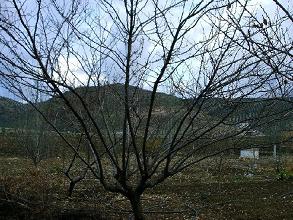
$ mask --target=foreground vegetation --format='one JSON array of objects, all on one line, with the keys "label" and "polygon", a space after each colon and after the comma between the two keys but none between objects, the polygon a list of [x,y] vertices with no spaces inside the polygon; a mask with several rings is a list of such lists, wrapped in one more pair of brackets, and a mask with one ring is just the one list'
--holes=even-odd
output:
[{"label": "foreground vegetation", "polygon": [[[30,165],[12,150],[12,158],[3,158],[2,191],[3,215],[10,216],[16,212],[22,218],[70,218],[66,212],[83,215],[93,215],[97,218],[129,218],[130,207],[136,220],[148,218],[232,218],[292,218],[290,209],[285,208],[291,204],[291,167],[286,167],[279,161],[276,165],[270,160],[258,165],[242,162],[235,158],[212,160],[213,156],[235,149],[247,148],[237,141],[247,136],[272,137],[269,147],[282,144],[282,131],[291,131],[293,118],[292,84],[292,8],[277,0],[270,4],[254,3],[250,0],[186,1],[150,1],[146,0],[102,1],[45,1],[37,0],[27,1],[7,0],[0,8],[0,85],[24,104],[3,98],[0,102],[1,113],[0,122],[5,138],[0,137],[0,145],[13,127],[12,135],[16,134],[10,141],[25,148],[36,169]],[[68,184],[62,173],[69,162],[76,171],[82,169],[93,174],[82,181],[69,200],[66,191]],[[254,139],[248,148],[264,147]],[[58,155],[50,151],[52,145],[63,152]],[[76,152],[70,163],[67,151]],[[63,141],[64,148],[54,142]],[[15,163],[20,164],[14,170]],[[10,150],[11,145],[5,142]]]},{"label": "foreground vegetation", "polygon": [[[146,191],[142,199],[147,219],[292,219],[293,215],[292,205],[293,199],[293,156],[283,156],[278,163],[270,158],[262,158],[256,162],[256,166],[250,160],[241,160],[233,156],[223,156],[209,159],[190,169],[181,174],[177,175],[151,190]],[[71,197],[68,196],[69,180],[62,174],[68,161],[60,158],[42,160],[36,168],[29,159],[14,157],[0,157],[0,184],[1,190],[0,199],[0,219],[127,219],[132,215],[130,206],[125,198],[119,195],[111,193],[106,193],[95,179],[89,176],[77,185]]]}]

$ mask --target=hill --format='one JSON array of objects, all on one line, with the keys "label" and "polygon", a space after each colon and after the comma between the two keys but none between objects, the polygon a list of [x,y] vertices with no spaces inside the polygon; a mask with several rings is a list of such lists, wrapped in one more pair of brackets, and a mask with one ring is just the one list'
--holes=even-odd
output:
[{"label": "hill", "polygon": [[[99,87],[79,87],[72,91],[67,91],[63,93],[64,97],[74,104],[71,106],[85,118],[87,117],[83,107],[85,105],[98,122],[103,123],[103,118],[107,118],[107,123],[112,123],[114,127],[122,124],[121,122],[124,116],[122,113],[124,106],[124,85],[120,84],[112,84]],[[1,98],[6,101],[0,101],[0,127],[17,127],[29,122],[31,127],[34,127],[37,113],[30,105],[21,103],[7,98]],[[60,96],[55,96],[43,102],[37,103],[38,107],[42,110],[49,119],[55,123],[60,130],[77,130],[76,124],[77,124],[72,113],[64,103]],[[129,104],[132,111],[143,115],[147,113],[147,108],[151,95],[150,91],[131,86],[129,88]],[[163,93],[157,93],[155,104],[155,109],[154,114],[158,113],[166,116],[170,109],[178,109],[184,102],[183,100],[177,97]]]},{"label": "hill", "polygon": [[228,100],[212,98],[208,103],[212,107],[208,108],[208,114],[217,117],[223,117],[233,111],[233,113],[229,115],[228,120],[227,118],[228,123],[236,124],[247,123],[257,126],[259,130],[265,133],[270,133],[280,131],[284,131],[292,130],[293,126],[293,98],[274,99],[270,98],[265,99],[265,98],[260,99],[252,98],[247,98],[240,100],[238,99]]},{"label": "hill", "polygon": [[[120,84],[113,84],[100,87],[81,87],[77,88],[73,91],[68,91],[63,94],[65,98],[69,100],[70,103],[73,103],[72,108],[81,114],[86,123],[90,123],[89,119],[84,107],[85,106],[102,129],[110,126],[112,130],[120,131],[123,123],[124,116],[125,98],[124,99],[125,94],[124,85]],[[41,104],[43,109],[50,109],[50,118],[63,115],[62,117],[58,117],[59,127],[65,130],[78,130],[77,125],[71,110],[69,111],[68,107],[63,104],[63,100],[59,97],[55,97]],[[128,90],[130,95],[129,98],[130,113],[136,117],[144,116],[147,114],[149,102],[151,96],[151,92],[131,85]],[[160,115],[160,117],[168,117],[168,113],[175,109],[180,109],[184,102],[185,101],[175,96],[162,93],[157,93],[156,100],[154,106],[154,115]]]},{"label": "hill", "polygon": [[19,121],[21,117],[21,113],[24,111],[25,105],[21,103],[11,99],[3,97],[0,97],[0,127],[17,127],[18,125],[18,121]]},{"label": "hill", "polygon": [[[291,130],[293,123],[293,100],[260,99],[248,98],[240,100],[236,99],[209,98],[205,100],[201,108],[206,121],[213,119],[217,120],[227,116],[225,123],[233,125],[234,124],[248,123],[258,125],[259,129],[264,132],[271,132],[272,127],[276,130]],[[124,98],[125,92],[123,84],[112,84],[99,87],[79,87],[72,91],[67,91],[62,94],[73,104],[72,108],[82,116],[86,123],[90,123],[88,116],[84,110],[84,105],[103,129],[110,125],[112,130],[120,131],[124,116]],[[0,100],[0,127],[20,127],[29,122],[29,127],[35,127],[40,118],[36,112],[31,106],[6,98],[1,97]],[[192,103],[192,99],[182,99],[175,96],[163,93],[158,93],[155,102],[153,116],[153,126],[164,124],[168,121],[174,120],[173,115],[177,117],[181,117],[180,111],[189,107]],[[38,104],[47,117],[60,129],[66,131],[78,131],[79,127],[77,122],[71,111],[64,104],[62,99],[58,96],[56,96]],[[139,119],[146,116],[151,95],[151,92],[134,86],[129,86],[129,102],[131,113]],[[270,126],[260,126],[260,124],[268,124],[264,122],[270,123]],[[146,123],[142,118],[140,123]]]}]

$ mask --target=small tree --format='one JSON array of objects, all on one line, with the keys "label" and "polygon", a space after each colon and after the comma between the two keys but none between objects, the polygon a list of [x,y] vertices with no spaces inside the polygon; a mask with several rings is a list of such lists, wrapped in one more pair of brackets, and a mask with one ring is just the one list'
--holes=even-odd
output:
[{"label": "small tree", "polygon": [[[231,147],[218,147],[217,143],[236,137],[248,129],[262,124],[262,119],[272,114],[268,109],[273,103],[262,103],[257,112],[250,114],[244,114],[245,110],[255,107],[259,100],[249,98],[266,97],[269,91],[277,92],[278,88],[271,88],[267,82],[276,79],[274,72],[270,71],[265,60],[256,54],[242,48],[243,39],[241,29],[222,16],[232,16],[240,24],[245,19],[246,7],[249,1],[155,1],[138,1],[134,0],[120,1],[45,1],[25,2],[21,3],[16,0],[8,0],[1,6],[0,29],[1,40],[0,65],[1,82],[5,83],[6,87],[26,100],[37,110],[74,152],[73,163],[77,157],[85,164],[85,170],[79,179],[71,178],[73,185],[89,171],[99,180],[105,190],[121,194],[129,200],[136,219],[144,219],[141,197],[146,189],[151,188],[187,168],[207,158],[225,151]],[[77,144],[71,142],[42,110],[39,105],[29,100],[25,91],[27,87],[35,89],[51,97],[50,103],[55,106],[64,105],[63,118],[70,117],[76,129],[81,135],[82,141]],[[78,150],[81,144],[88,148],[91,154],[91,158],[87,158]],[[33,80],[42,82],[42,88],[35,88]],[[173,96],[162,95],[162,91],[173,94]]]},{"label": "small tree", "polygon": [[[17,130],[17,140],[18,144],[26,150],[26,156],[31,159],[34,165],[37,166],[41,160],[46,159],[48,155],[48,141],[46,141],[46,129],[48,133],[48,130],[44,120],[38,112],[33,109],[30,105],[26,105],[23,112],[20,113],[21,115],[20,125]],[[37,81],[35,91],[29,92],[27,96],[34,105],[39,105],[42,101],[42,97],[41,99],[40,94],[39,85]]]}]

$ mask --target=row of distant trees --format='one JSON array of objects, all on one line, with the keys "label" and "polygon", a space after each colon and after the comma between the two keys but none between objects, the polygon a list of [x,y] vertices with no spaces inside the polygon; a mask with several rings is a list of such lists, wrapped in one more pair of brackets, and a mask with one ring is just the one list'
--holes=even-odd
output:
[{"label": "row of distant trees", "polygon": [[[78,158],[84,165],[84,170],[93,174],[105,190],[121,194],[129,200],[136,219],[144,219],[141,198],[146,189],[151,188],[204,159],[218,154],[230,148],[220,149],[214,148],[217,143],[234,137],[245,131],[264,123],[264,118],[269,118],[278,113],[269,111],[270,105],[265,106],[262,112],[241,122],[233,122],[228,118],[244,104],[247,97],[280,99],[292,94],[292,8],[273,0],[276,11],[272,12],[247,0],[224,1],[161,1],[157,0],[93,1],[28,1],[7,0],[0,7],[0,74],[2,84],[9,90],[33,106],[56,133],[74,153],[72,164]],[[43,94],[48,98],[53,97],[60,101],[66,108],[85,141],[72,143],[44,113],[36,101],[29,96],[28,88]],[[190,100],[179,106],[160,109],[159,90]],[[111,93],[116,99],[112,106],[103,105],[104,99],[103,86],[115,82],[122,83],[123,94],[112,87]],[[229,111],[212,117],[206,113],[215,106],[212,100],[216,98],[221,99],[232,105]],[[172,124],[156,148],[148,149],[148,144],[166,124],[171,122]],[[151,92],[143,108],[138,108],[141,95],[138,91],[140,87],[148,88]],[[118,122],[121,129],[121,135],[117,135],[114,113],[123,119]],[[89,150],[90,158],[84,156],[79,150],[81,144]],[[85,97],[94,89],[96,96],[90,99]],[[83,94],[76,90],[76,85],[85,87]],[[239,123],[247,123],[246,127],[235,129]],[[169,117],[157,117],[159,111]],[[71,92],[71,96],[65,95],[65,91]]]}]

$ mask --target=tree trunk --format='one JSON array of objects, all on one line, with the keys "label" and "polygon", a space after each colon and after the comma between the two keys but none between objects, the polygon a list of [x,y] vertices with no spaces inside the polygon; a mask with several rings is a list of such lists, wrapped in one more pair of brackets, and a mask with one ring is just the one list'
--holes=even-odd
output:
[{"label": "tree trunk", "polygon": [[130,196],[129,195],[129,199],[131,204],[132,209],[135,219],[136,220],[143,220],[145,219],[143,213],[141,203],[141,196],[139,195],[134,194]]}]

